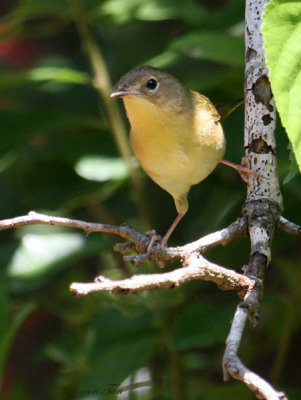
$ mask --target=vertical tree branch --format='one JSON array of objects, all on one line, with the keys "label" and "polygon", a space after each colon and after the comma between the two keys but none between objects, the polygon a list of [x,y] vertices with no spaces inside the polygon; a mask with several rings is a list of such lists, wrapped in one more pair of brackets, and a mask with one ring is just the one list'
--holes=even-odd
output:
[{"label": "vertical tree branch", "polygon": [[265,64],[265,57],[262,40],[261,29],[262,22],[261,17],[267,0],[246,0],[245,38],[246,50],[245,89],[245,118],[244,143],[247,166],[258,173],[258,176],[248,174],[248,188],[247,197],[243,210],[243,216],[247,218],[248,228],[251,244],[251,253],[249,263],[244,270],[244,274],[255,279],[256,283],[246,295],[244,302],[238,306],[233,320],[231,330],[227,339],[223,362],[224,372],[224,377],[227,381],[229,374],[234,378],[242,381],[261,399],[273,400],[286,399],[285,394],[277,391],[266,381],[245,367],[238,356],[239,345],[248,316],[252,326],[256,326],[259,318],[259,305],[262,294],[262,282],[266,268],[269,264],[271,259],[271,246],[279,217],[282,209],[282,199],[277,172],[276,147],[274,133],[276,121],[276,109],[268,78],[268,71]]},{"label": "vertical tree branch", "polygon": [[265,57],[262,40],[261,27],[262,23],[261,18],[267,0],[246,0],[246,19],[245,32],[246,54],[245,85],[245,118],[244,141],[247,164],[249,168],[256,171],[260,177],[249,176],[249,181],[247,197],[243,213],[249,218],[249,232],[251,243],[251,258],[245,274],[263,278],[265,267],[269,264],[271,257],[271,246],[277,221],[282,209],[282,199],[277,172],[276,147],[274,132],[276,124],[276,109],[268,78],[268,72],[265,62]]},{"label": "vertical tree branch", "polygon": [[261,264],[269,265],[271,257],[271,245],[278,219],[282,210],[282,196],[280,190],[277,171],[276,146],[274,133],[276,124],[276,109],[268,78],[268,72],[265,62],[265,57],[262,40],[261,28],[262,22],[261,17],[267,0],[246,0],[246,19],[245,32],[246,54],[245,85],[245,120],[244,139],[245,151],[248,167],[258,173],[259,177],[249,175],[248,193],[243,212],[248,217],[249,232],[251,243],[251,255],[250,264],[244,273],[259,278],[263,278],[263,271],[254,267],[255,259]]}]

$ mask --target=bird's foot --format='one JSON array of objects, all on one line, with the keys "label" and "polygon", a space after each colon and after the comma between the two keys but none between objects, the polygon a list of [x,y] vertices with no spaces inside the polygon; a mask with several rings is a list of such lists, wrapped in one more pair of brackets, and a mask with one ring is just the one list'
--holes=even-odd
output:
[{"label": "bird's foot", "polygon": [[243,181],[244,180],[248,185],[247,175],[252,175],[257,178],[261,177],[259,176],[261,175],[254,171],[253,171],[246,167],[246,162],[247,158],[244,156],[241,161],[241,165],[238,165],[238,166],[237,170],[239,174]]},{"label": "bird's foot", "polygon": [[[166,244],[165,242],[164,244],[161,236],[156,234],[156,231],[152,230],[145,233],[147,234],[145,235],[150,236],[150,241],[147,248],[147,254],[150,255],[151,253],[152,248],[154,244],[154,243],[158,242],[161,243],[161,248],[164,249]],[[157,265],[161,268],[163,269],[165,266],[165,264],[164,260],[156,260]]]},{"label": "bird's foot", "polygon": [[157,242],[161,243],[162,239],[162,238],[159,234],[158,236],[155,230],[151,230],[146,232],[146,235],[150,237],[150,241],[147,248],[147,254],[150,255],[153,245]]},{"label": "bird's foot", "polygon": [[222,159],[220,162],[237,170],[242,180],[248,184],[247,175],[252,175],[257,178],[261,177],[257,172],[253,171],[246,167],[246,157],[243,157],[240,165],[238,164],[236,164],[227,160]]}]

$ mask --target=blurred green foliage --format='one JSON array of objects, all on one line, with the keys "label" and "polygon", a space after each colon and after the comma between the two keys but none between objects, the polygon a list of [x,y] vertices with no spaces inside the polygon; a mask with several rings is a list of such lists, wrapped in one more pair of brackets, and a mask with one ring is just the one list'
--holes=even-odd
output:
[{"label": "blurred green foliage", "polygon": [[[165,68],[183,81],[188,87],[206,94],[217,104],[235,101],[243,96],[244,52],[243,42],[244,3],[236,0],[162,0],[7,0],[0,5],[0,188],[0,219],[23,215],[32,210],[90,221],[119,224],[126,222],[138,229],[154,228],[161,233],[165,231],[176,214],[171,197],[148,179],[137,166],[139,190],[134,186],[114,141],[104,100],[94,86],[92,69],[79,25],[79,18],[88,27],[113,82],[130,69],[146,63]],[[172,291],[164,289],[120,297],[101,292],[77,299],[69,293],[69,284],[74,281],[90,281],[100,274],[117,280],[135,273],[158,273],[157,266],[150,263],[135,270],[111,250],[117,238],[98,233],[85,237],[81,232],[55,226],[29,226],[21,229],[1,232],[0,344],[1,400],[29,400],[170,399],[252,399],[252,394],[241,384],[234,381],[222,383],[221,362],[225,340],[238,299],[234,293],[222,292],[211,283],[192,282]],[[301,397],[300,376],[296,361],[301,358],[300,335],[300,247],[298,239],[279,232],[274,243],[272,264],[267,273],[261,321],[257,329],[246,332],[240,354],[247,364],[296,399]],[[173,235],[170,244],[183,244],[227,225],[238,215],[246,193],[245,184],[234,171],[221,164],[209,178],[191,190],[189,211]],[[212,260],[225,266],[238,269],[248,261],[249,246],[247,238],[241,238],[222,249],[217,248],[205,254]],[[228,144],[226,158],[239,163],[243,153],[243,107],[239,107],[224,123]],[[285,216],[300,224],[301,184],[299,175],[283,187]],[[277,131],[279,173],[281,182],[290,170],[286,136],[279,125]],[[125,124],[124,111],[119,105]]]}]

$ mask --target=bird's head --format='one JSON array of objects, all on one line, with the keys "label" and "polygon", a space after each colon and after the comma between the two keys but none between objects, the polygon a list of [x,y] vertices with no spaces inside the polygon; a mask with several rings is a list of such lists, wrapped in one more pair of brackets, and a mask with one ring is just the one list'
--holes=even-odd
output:
[{"label": "bird's head", "polygon": [[141,66],[130,71],[119,80],[118,87],[111,95],[111,97],[120,97],[125,100],[130,97],[153,103],[155,105],[163,108],[172,107],[173,111],[183,110],[190,105],[191,97],[190,91],[177,79],[171,75],[157,68],[149,66]]}]

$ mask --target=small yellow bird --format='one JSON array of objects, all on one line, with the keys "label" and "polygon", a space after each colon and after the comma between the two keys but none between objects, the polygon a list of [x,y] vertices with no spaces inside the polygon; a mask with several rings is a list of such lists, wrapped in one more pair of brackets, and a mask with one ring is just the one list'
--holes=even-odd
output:
[{"label": "small yellow bird", "polygon": [[187,90],[178,79],[159,69],[149,66],[143,66],[132,70],[120,79],[117,90],[112,93],[110,97],[122,97],[131,128],[130,133],[130,141],[134,154],[144,170],[159,186],[171,194],[174,200],[178,215],[161,241],[161,247],[165,247],[171,234],[188,209],[187,195],[191,186],[197,184],[204,179],[213,171],[224,155],[226,143],[218,112],[208,98],[194,91]]}]

